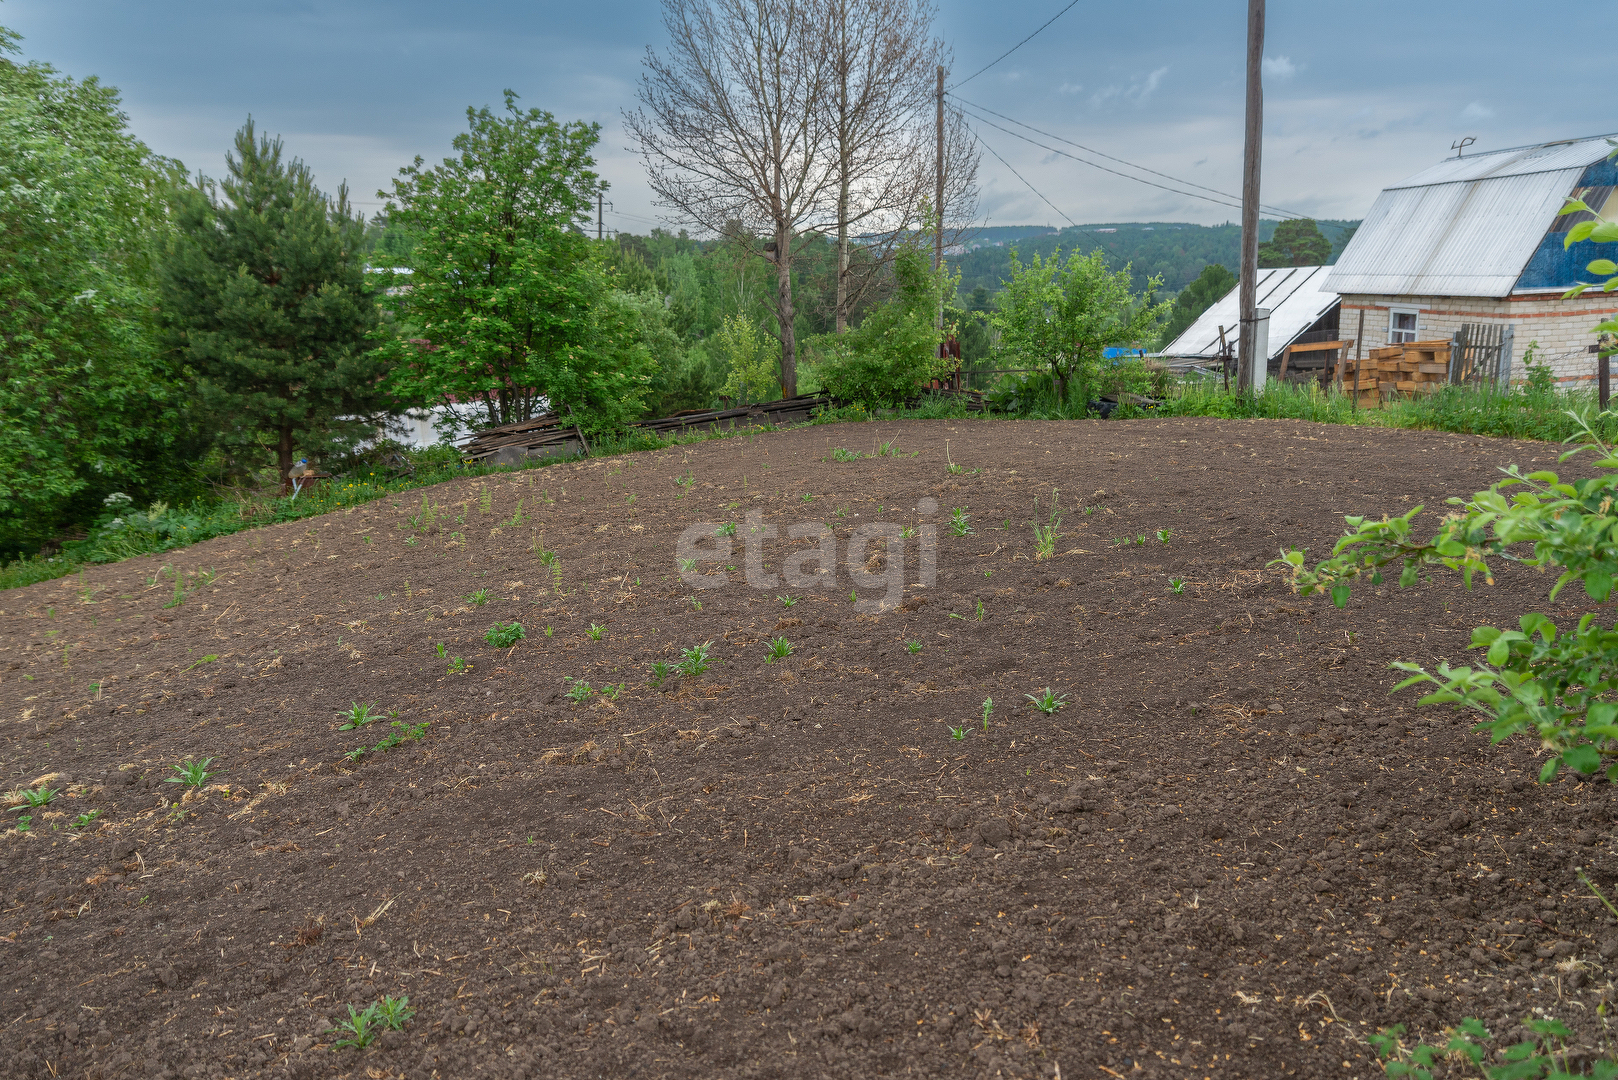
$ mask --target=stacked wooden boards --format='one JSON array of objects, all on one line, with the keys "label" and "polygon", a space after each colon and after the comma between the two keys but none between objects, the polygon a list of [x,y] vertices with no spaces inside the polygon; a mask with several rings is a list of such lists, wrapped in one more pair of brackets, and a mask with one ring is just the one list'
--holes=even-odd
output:
[{"label": "stacked wooden boards", "polygon": [[1370,350],[1366,358],[1349,363],[1350,373],[1349,385],[1355,393],[1358,406],[1364,408],[1380,408],[1384,401],[1434,392],[1449,381],[1451,341],[1445,340],[1410,342]]}]

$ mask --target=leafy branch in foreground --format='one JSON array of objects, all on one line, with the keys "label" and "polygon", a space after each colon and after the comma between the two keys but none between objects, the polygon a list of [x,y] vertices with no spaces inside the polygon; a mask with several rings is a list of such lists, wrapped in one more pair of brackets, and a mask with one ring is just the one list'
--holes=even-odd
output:
[{"label": "leafy branch in foreground", "polygon": [[[1382,582],[1382,568],[1400,564],[1399,585],[1413,585],[1425,564],[1460,570],[1468,587],[1479,572],[1492,584],[1491,559],[1562,571],[1549,595],[1553,599],[1570,583],[1579,582],[1590,599],[1604,603],[1611,597],[1618,568],[1618,454],[1596,434],[1587,418],[1570,413],[1581,431],[1567,441],[1580,443],[1560,456],[1562,462],[1586,450],[1596,451],[1598,475],[1565,483],[1551,470],[1523,474],[1513,465],[1502,470],[1507,478],[1468,500],[1449,499],[1458,509],[1447,516],[1429,541],[1416,539],[1411,523],[1422,507],[1378,521],[1348,517],[1349,532],[1336,543],[1331,557],[1308,569],[1302,550],[1292,549],[1276,561],[1290,568],[1298,594],[1329,593],[1336,606],[1345,607],[1356,577]],[[1477,712],[1495,744],[1520,733],[1536,737],[1549,755],[1538,777],[1548,783],[1564,765],[1588,776],[1602,770],[1618,781],[1618,690],[1618,627],[1605,629],[1590,612],[1567,634],[1541,613],[1522,616],[1515,631],[1486,626],[1474,628],[1470,647],[1487,650],[1477,666],[1453,667],[1441,662],[1435,675],[1416,664],[1400,662],[1392,666],[1412,674],[1394,689],[1432,683],[1435,687],[1419,704],[1454,704]]]}]

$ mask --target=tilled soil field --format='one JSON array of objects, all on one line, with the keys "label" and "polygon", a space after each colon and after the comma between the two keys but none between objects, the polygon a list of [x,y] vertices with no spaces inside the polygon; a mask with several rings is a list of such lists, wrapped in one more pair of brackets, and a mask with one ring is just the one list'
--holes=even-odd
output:
[{"label": "tilled soil field", "polygon": [[[1242,1077],[1379,1075],[1364,1035],[1401,1021],[1423,1035],[1475,1014],[1506,1038],[1537,1008],[1562,1018],[1594,1045],[1618,931],[1577,883],[1574,865],[1615,880],[1608,784],[1533,784],[1533,746],[1490,747],[1464,717],[1390,694],[1390,659],[1463,662],[1470,627],[1540,608],[1572,621],[1579,599],[1545,606],[1550,578],[1512,570],[1470,593],[1451,577],[1357,592],[1347,611],[1293,597],[1267,560],[1289,542],[1325,551],[1346,514],[1397,510],[1486,486],[1505,461],[1546,467],[1558,448],[1438,434],[1263,422],[906,423],[807,428],[452,483],[404,497],[0,594],[0,782],[61,793],[0,838],[0,1070],[10,1077]],[[364,1049],[334,1048],[349,1007],[406,994],[415,1016]],[[1050,523],[1054,488],[1060,517],[1052,557],[1039,559],[1033,523]],[[513,647],[492,648],[484,632],[514,620],[527,632]],[[686,650],[711,641],[706,672],[674,672]],[[165,781],[207,759],[201,786]],[[1047,688],[1064,703],[1049,714],[1029,701]],[[355,703],[380,717],[344,730]]]}]

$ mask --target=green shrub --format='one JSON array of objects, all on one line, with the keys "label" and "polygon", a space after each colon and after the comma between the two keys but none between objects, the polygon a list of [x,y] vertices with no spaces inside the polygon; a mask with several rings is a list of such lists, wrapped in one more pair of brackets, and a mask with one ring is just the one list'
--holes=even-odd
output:
[{"label": "green shrub", "polygon": [[896,292],[890,300],[872,309],[859,326],[839,336],[826,335],[813,339],[809,346],[820,355],[813,365],[815,374],[826,391],[840,401],[856,403],[865,407],[895,406],[917,395],[928,381],[952,370],[954,361],[936,356],[942,338],[934,320],[945,277],[930,270],[922,253],[907,247],[896,257],[894,269]]}]

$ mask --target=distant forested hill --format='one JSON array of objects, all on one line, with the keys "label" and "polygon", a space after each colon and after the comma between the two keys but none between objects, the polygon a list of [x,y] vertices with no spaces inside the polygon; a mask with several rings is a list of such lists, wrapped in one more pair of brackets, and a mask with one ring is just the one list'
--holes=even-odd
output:
[{"label": "distant forested hill", "polygon": [[[991,294],[998,292],[1009,273],[1010,248],[1014,243],[1023,261],[1029,260],[1036,252],[1048,258],[1059,249],[1064,255],[1076,249],[1085,254],[1098,247],[1107,252],[1116,267],[1131,264],[1137,290],[1149,276],[1161,275],[1164,295],[1176,293],[1196,278],[1207,264],[1219,262],[1234,272],[1240,267],[1240,226],[1235,223],[1213,226],[1166,222],[1130,223],[1120,222],[1051,229],[1038,235],[1039,227],[998,227],[979,230],[964,240],[967,251],[949,259],[961,272],[960,294],[967,297],[980,285]],[[1345,246],[1346,238],[1359,221],[1318,221],[1322,233],[1333,242],[1332,263]],[[1269,241],[1278,222],[1261,220],[1259,242]]]}]

